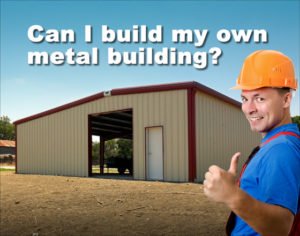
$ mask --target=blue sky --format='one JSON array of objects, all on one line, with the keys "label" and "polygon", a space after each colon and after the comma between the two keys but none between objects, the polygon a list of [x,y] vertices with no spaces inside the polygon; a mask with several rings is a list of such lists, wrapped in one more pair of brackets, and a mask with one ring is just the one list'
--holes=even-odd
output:
[{"label": "blue sky", "polygon": [[[108,89],[164,83],[169,83],[194,80],[237,100],[240,100],[240,92],[228,89],[234,86],[245,57],[254,51],[264,49],[273,49],[278,50],[289,56],[294,62],[296,77],[299,78],[300,7],[298,1],[15,1],[1,0],[1,115],[7,115],[14,121],[55,107]],[[176,47],[178,51],[189,51],[193,53],[197,51],[207,52],[211,47],[219,47],[222,51],[218,66],[212,65],[209,56],[208,67],[203,70],[198,70],[191,66],[174,66],[142,65],[130,66],[125,65],[117,66],[111,66],[107,64],[107,47],[113,47],[119,51],[137,51],[139,47],[151,47],[158,52],[164,47]],[[27,62],[27,52],[32,51],[45,51],[49,53],[56,51],[64,52],[69,48],[74,48],[75,52],[82,51],[90,52],[92,47],[100,48],[100,65],[73,66],[66,64],[60,66],[52,65],[30,66]],[[150,31],[158,25],[163,25],[163,43],[154,44],[150,42],[146,43],[132,44],[105,44],[101,42],[101,25],[107,25],[113,29],[132,29],[132,25],[147,25]],[[76,34],[76,43],[32,43],[27,36],[27,30],[32,25],[40,25],[46,29],[73,29]],[[265,29],[268,33],[268,43],[236,43],[232,40],[227,43],[217,42],[216,33],[221,29]],[[207,29],[209,32],[206,43],[203,47],[197,48],[191,43],[171,43],[171,29]],[[93,25],[93,43],[84,43],[84,25]],[[300,115],[300,98],[298,90],[291,109],[293,115]]]}]

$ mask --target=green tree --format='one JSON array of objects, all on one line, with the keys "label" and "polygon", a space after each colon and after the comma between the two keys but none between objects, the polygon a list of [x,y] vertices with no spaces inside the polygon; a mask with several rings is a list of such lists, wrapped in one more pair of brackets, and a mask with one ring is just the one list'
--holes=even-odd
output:
[{"label": "green tree", "polygon": [[117,141],[116,139],[113,139],[105,141],[104,152],[104,157],[105,159],[111,157],[116,157],[118,154],[118,150]]},{"label": "green tree", "polygon": [[95,165],[99,164],[100,154],[99,155],[100,149],[100,143],[98,142],[93,142],[92,145],[92,161],[93,165]]},{"label": "green tree", "polygon": [[10,121],[9,117],[5,116],[1,116],[0,119],[0,139],[3,140],[15,140],[15,131],[14,126]]},{"label": "green tree", "polygon": [[118,152],[119,156],[123,158],[131,159],[132,157],[132,150],[133,152],[132,145],[132,140],[126,139],[119,139],[117,140]]},{"label": "green tree", "polygon": [[[104,148],[104,159],[111,157],[116,157],[118,154],[118,148],[117,141],[116,139],[113,139],[105,141]],[[93,165],[98,165],[100,162],[100,143],[98,142],[93,142],[92,147],[92,153]]]},{"label": "green tree", "polygon": [[300,116],[295,116],[293,117],[292,118],[292,122],[297,124],[300,131]]}]

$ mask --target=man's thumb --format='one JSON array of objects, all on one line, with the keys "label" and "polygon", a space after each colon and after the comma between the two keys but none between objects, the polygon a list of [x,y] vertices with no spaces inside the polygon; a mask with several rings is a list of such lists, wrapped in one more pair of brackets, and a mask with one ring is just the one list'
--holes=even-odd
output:
[{"label": "man's thumb", "polygon": [[231,174],[237,175],[238,160],[239,160],[240,153],[235,153],[232,158],[231,161],[231,162],[228,172],[233,173]]}]

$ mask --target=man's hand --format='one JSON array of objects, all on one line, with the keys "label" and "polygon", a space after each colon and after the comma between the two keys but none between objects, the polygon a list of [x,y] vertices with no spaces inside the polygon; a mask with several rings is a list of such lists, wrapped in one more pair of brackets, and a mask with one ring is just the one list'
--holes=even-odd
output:
[{"label": "man's hand", "polygon": [[241,153],[237,153],[232,157],[229,170],[227,171],[215,166],[211,166],[205,175],[204,186],[204,191],[205,195],[214,201],[224,203],[237,215],[253,228],[253,230],[257,232],[261,235],[288,235],[289,232],[293,223],[294,216],[292,212],[288,209],[278,205],[274,205],[262,202],[252,197],[238,186],[236,180],[237,174],[238,158]]},{"label": "man's hand", "polygon": [[228,171],[222,169],[217,166],[213,165],[214,166],[210,166],[209,170],[205,175],[205,179],[203,183],[204,185],[204,192],[206,196],[215,201],[218,202],[226,203],[228,205],[232,195],[235,193],[238,188],[236,180],[237,174],[238,159],[241,153],[237,153],[232,157],[230,167]]}]

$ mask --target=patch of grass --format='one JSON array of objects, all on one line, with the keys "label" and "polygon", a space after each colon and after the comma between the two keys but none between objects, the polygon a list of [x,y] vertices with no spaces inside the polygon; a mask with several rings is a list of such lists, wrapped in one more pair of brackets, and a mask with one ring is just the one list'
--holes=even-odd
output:
[{"label": "patch of grass", "polygon": [[9,168],[0,168],[1,173],[3,171],[15,171],[15,169]]},{"label": "patch of grass", "polygon": [[100,172],[100,168],[92,168],[92,173],[99,173]]},{"label": "patch of grass", "polygon": [[[109,168],[109,170],[106,169],[108,168],[104,168],[104,174],[118,174],[118,172],[117,168]],[[100,168],[96,167],[93,167],[92,169],[92,173],[100,173]],[[127,169],[125,172],[126,173],[128,172],[129,173]]]}]

